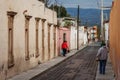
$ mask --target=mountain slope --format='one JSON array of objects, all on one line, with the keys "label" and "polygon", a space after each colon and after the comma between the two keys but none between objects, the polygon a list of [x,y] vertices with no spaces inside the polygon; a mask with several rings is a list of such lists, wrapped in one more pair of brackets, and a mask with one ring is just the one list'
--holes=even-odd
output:
[{"label": "mountain slope", "polygon": [[[98,9],[80,9],[80,15],[81,25],[83,25],[92,26],[98,24],[96,25],[100,25],[100,21],[101,23],[100,19],[101,21],[100,16],[101,11]],[[66,8],[67,12],[73,17],[77,17],[77,8]],[[105,10],[104,12],[104,16],[108,15],[107,16],[107,17],[104,18],[109,18],[110,10]]]}]

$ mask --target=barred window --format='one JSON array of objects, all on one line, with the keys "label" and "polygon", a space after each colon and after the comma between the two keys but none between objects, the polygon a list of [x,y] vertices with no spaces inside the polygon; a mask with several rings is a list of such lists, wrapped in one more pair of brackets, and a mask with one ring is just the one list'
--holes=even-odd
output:
[{"label": "barred window", "polygon": [[45,23],[46,19],[42,19],[42,60],[44,60],[44,36],[45,38],[44,34],[45,35],[44,31]]},{"label": "barred window", "polygon": [[8,11],[7,13],[8,17],[8,68],[10,68],[14,66],[14,60],[13,47],[13,27],[14,21],[14,17],[17,13],[12,11]]},{"label": "barred window", "polygon": [[25,60],[29,60],[29,24],[30,18],[33,16],[26,15],[25,16]]},{"label": "barred window", "polygon": [[39,55],[39,31],[38,26],[39,28],[39,20],[41,19],[36,17],[35,19],[36,21],[36,59]]},{"label": "barred window", "polygon": [[50,59],[50,34],[51,24],[48,23],[48,59]]}]

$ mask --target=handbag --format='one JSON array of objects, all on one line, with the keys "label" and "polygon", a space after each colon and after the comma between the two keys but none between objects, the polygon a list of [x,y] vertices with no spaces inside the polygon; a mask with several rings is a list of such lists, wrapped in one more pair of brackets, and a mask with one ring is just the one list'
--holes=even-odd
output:
[{"label": "handbag", "polygon": [[70,51],[71,50],[68,50],[68,54]]},{"label": "handbag", "polygon": [[63,50],[61,48],[60,52],[63,56]]},{"label": "handbag", "polygon": [[99,58],[97,56],[96,61],[99,61]]}]

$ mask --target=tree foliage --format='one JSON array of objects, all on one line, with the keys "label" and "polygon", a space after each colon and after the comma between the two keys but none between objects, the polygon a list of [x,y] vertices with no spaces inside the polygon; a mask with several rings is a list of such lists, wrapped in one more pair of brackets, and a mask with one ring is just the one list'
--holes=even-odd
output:
[{"label": "tree foliage", "polygon": [[45,6],[48,7],[50,6],[48,5],[50,5],[52,1],[50,0],[45,0]]},{"label": "tree foliage", "polygon": [[[70,17],[70,16],[67,12],[66,8],[62,6],[59,6],[57,5],[58,1],[59,0],[55,0],[55,3],[52,4],[52,0],[38,0],[44,2],[46,7],[50,8],[51,9],[56,11],[57,13],[57,17]],[[56,2],[56,6],[55,4]]]},{"label": "tree foliage", "polygon": [[70,17],[70,16],[67,12],[66,8],[62,6],[54,5],[52,4],[49,8],[56,11],[57,13],[57,17]]},{"label": "tree foliage", "polygon": [[64,24],[64,27],[70,28],[68,27],[74,24],[70,21],[68,20],[66,20]]},{"label": "tree foliage", "polygon": [[42,2],[46,5],[44,6],[47,7],[51,4],[52,0],[37,0]]}]

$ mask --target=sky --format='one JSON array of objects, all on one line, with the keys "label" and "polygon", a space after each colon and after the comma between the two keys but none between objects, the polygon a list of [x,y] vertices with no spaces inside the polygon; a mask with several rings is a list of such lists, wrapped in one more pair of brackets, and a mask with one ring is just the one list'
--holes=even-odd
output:
[{"label": "sky", "polygon": [[[58,3],[66,7],[77,7],[77,5],[80,5],[80,8],[99,8],[100,6],[100,4],[101,0],[57,0],[57,3],[60,2]],[[104,6],[107,7],[112,5],[112,0],[103,0],[104,2]],[[54,1],[55,0],[53,0],[53,1]]]}]

